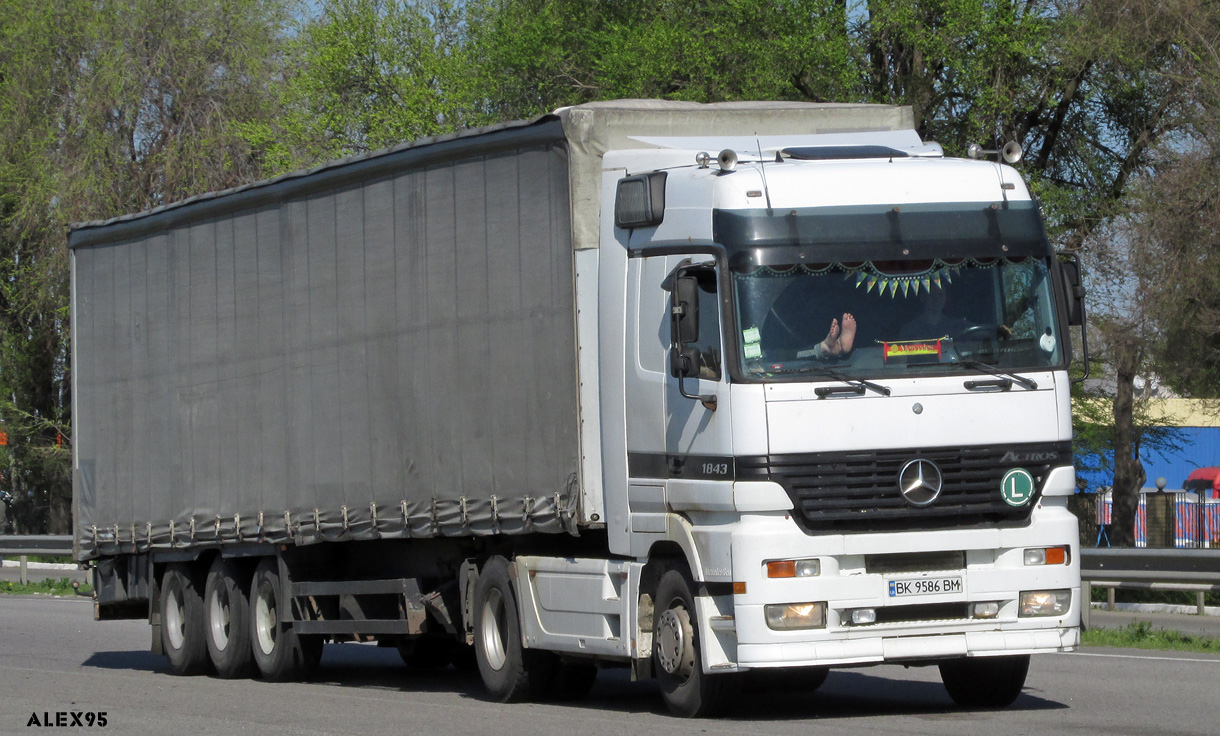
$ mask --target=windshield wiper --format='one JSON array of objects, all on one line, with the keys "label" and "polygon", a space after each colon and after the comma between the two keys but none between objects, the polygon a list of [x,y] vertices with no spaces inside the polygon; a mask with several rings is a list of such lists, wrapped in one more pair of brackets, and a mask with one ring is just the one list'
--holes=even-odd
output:
[{"label": "windshield wiper", "polygon": [[[1008,382],[1008,386],[1001,385],[1001,388],[1006,388],[1015,382],[1030,390],[1037,390],[1038,384],[1033,380],[1010,372],[1002,371],[992,367],[988,364],[977,360],[964,360],[959,362],[949,363],[925,363],[911,364],[907,367],[915,367],[919,368],[930,367],[956,366],[968,369],[972,369],[998,377]],[[986,384],[968,381],[965,387],[969,389],[981,388],[991,384]]]},{"label": "windshield wiper", "polygon": [[[886,396],[891,395],[891,390],[887,387],[865,380],[847,376],[833,369],[822,366],[810,366],[801,368],[774,371],[772,375],[797,374],[804,374],[825,375],[833,379],[849,385],[851,393],[862,394],[867,388]],[[849,392],[840,388],[820,387],[814,390],[819,397],[824,397],[831,394]]]},{"label": "windshield wiper", "polygon": [[1039,387],[1034,380],[1020,376],[1014,373],[998,370],[985,363],[975,360],[965,360],[958,364],[981,371],[997,377],[1007,379],[1017,383],[1031,390],[1035,390]]}]

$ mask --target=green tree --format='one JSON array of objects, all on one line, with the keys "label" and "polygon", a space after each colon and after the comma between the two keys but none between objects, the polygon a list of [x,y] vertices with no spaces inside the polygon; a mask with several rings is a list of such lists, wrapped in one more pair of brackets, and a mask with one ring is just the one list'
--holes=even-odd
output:
[{"label": "green tree", "polygon": [[70,524],[71,385],[68,352],[68,262],[64,233],[67,224],[147,209],[203,192],[243,184],[262,175],[261,158],[243,134],[245,125],[272,117],[276,110],[266,85],[279,68],[277,53],[289,6],[278,0],[107,0],[84,4],[63,0],[0,0],[0,410],[10,437],[3,473],[20,529],[33,532],[67,532]]},{"label": "green tree", "polygon": [[270,170],[286,171],[339,157],[367,152],[423,137],[438,135],[494,121],[483,105],[485,87],[469,55],[462,4],[451,0],[330,0],[322,4],[316,18],[298,18],[296,34],[287,47],[283,72],[274,87],[281,113],[274,119],[247,127],[248,139],[267,152]]}]

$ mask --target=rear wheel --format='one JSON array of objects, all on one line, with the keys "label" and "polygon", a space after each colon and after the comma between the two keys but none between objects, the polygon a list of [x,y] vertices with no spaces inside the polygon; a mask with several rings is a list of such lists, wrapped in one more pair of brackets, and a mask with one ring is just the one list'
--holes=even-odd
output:
[{"label": "rear wheel", "polygon": [[254,672],[253,652],[251,647],[248,594],[250,581],[247,574],[231,560],[216,558],[208,573],[204,599],[207,634],[206,638],[208,655],[219,676],[223,678],[235,678],[248,676]]},{"label": "rear wheel", "polygon": [[481,571],[475,588],[474,609],[475,649],[477,665],[485,686],[492,697],[501,702],[514,702],[543,697],[554,680],[558,660],[553,653],[523,648],[516,598],[510,577],[508,560],[497,555],[489,559]]},{"label": "rear wheel", "polygon": [[322,642],[319,637],[299,636],[293,628],[289,616],[289,602],[282,599],[280,578],[277,559],[269,558],[259,563],[252,580],[250,598],[250,623],[253,659],[263,678],[272,681],[283,681],[305,678],[317,667],[322,651]]},{"label": "rear wheel", "polygon": [[959,705],[967,707],[1002,708],[1012,704],[1021,693],[1026,679],[1030,660],[1030,655],[959,659],[942,662],[939,667],[943,683],[952,699]]},{"label": "rear wheel", "polygon": [[713,715],[723,707],[727,700],[728,679],[724,674],[716,675],[703,673],[703,655],[697,620],[693,582],[685,571],[670,570],[662,576],[657,588],[655,608],[653,646],[654,666],[665,703],[673,714],[685,717],[695,717]]},{"label": "rear wheel", "polygon": [[185,676],[202,674],[207,671],[209,662],[206,638],[206,626],[203,600],[187,566],[182,564],[172,564],[167,569],[161,581],[161,628],[163,648],[170,662],[171,671],[176,675]]}]

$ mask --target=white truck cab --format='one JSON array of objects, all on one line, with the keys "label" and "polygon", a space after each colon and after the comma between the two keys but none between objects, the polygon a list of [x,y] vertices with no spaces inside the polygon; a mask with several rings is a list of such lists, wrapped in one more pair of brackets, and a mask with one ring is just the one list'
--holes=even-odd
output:
[{"label": "white truck cab", "polygon": [[609,151],[603,158],[601,241],[596,262],[577,260],[577,282],[596,280],[601,478],[605,489],[604,510],[611,552],[628,560],[623,569],[663,565],[636,590],[635,661],[651,661],[672,710],[690,715],[720,698],[721,674],[760,668],[826,667],[894,662],[939,664],[953,698],[968,704],[1006,705],[1019,694],[1032,653],[1069,650],[1078,644],[1080,597],[1076,520],[1065,505],[1074,490],[1069,392],[1071,289],[1044,234],[1038,209],[1019,175],[1008,165],[948,158],[910,131],[737,139],[647,138],[650,149]]}]

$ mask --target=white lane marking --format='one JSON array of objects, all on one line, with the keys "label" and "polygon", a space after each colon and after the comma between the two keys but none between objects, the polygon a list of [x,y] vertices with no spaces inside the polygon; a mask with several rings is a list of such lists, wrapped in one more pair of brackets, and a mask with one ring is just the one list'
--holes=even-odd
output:
[{"label": "white lane marking", "polygon": [[1077,656],[1107,658],[1118,658],[1181,662],[1192,662],[1199,663],[1220,664],[1220,659],[1191,659],[1179,657],[1150,656],[1136,655],[1091,653],[1080,652],[1067,652],[1066,654],[1070,656]]}]

